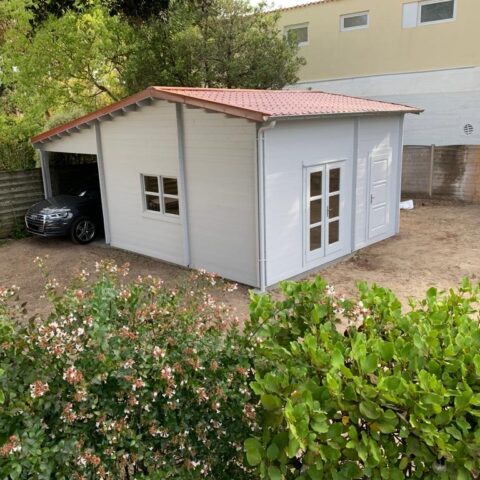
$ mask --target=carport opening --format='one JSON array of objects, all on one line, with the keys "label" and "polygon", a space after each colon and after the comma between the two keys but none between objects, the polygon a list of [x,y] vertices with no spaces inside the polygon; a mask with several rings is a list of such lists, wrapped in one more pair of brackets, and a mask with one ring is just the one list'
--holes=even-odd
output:
[{"label": "carport opening", "polygon": [[51,152],[49,155],[49,162],[52,192],[53,196],[64,194],[70,194],[85,188],[89,188],[100,189],[99,176],[96,155],[86,154],[78,154]]},{"label": "carport opening", "polygon": [[[52,196],[65,195],[81,195],[85,192],[97,191],[100,198],[100,181],[97,160],[97,156],[93,154],[81,154],[57,152],[49,152],[48,159],[52,192]],[[105,242],[102,209],[100,204],[100,213],[94,217],[98,232],[95,242]]]}]

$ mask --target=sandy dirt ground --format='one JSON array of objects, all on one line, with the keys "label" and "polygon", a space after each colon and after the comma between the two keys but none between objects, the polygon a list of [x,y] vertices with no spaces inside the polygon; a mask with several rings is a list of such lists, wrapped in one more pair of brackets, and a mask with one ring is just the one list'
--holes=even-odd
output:
[{"label": "sandy dirt ground", "polygon": [[[424,204],[418,202],[414,211],[402,211],[401,224],[401,233],[397,236],[362,250],[346,259],[317,272],[336,287],[337,292],[351,295],[356,292],[356,281],[363,280],[393,289],[403,302],[409,297],[420,297],[431,285],[444,289],[457,285],[464,276],[480,281],[480,206],[466,205]],[[0,244],[0,285],[7,286],[15,284],[20,287],[21,302],[26,302],[29,315],[38,314],[47,315],[50,309],[46,300],[42,298],[43,278],[33,263],[35,257],[48,255],[47,263],[52,276],[64,284],[82,269],[93,271],[95,263],[102,259],[112,259],[119,264],[130,262],[132,276],[151,274],[171,282],[188,276],[187,270],[157,260],[107,247],[99,242],[86,246],[76,246],[66,239],[27,238],[20,240],[9,240]],[[228,294],[227,301],[237,312],[238,317],[248,316],[248,288],[240,286],[238,290]]]}]

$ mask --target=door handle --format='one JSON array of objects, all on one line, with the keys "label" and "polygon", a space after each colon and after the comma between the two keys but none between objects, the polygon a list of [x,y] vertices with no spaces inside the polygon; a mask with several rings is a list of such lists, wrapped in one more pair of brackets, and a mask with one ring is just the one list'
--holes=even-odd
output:
[{"label": "door handle", "polygon": [[372,193],[370,196],[370,203],[372,204],[375,197]]},{"label": "door handle", "polygon": [[328,220],[329,216],[329,212],[330,208],[328,204],[326,207],[326,217]]}]

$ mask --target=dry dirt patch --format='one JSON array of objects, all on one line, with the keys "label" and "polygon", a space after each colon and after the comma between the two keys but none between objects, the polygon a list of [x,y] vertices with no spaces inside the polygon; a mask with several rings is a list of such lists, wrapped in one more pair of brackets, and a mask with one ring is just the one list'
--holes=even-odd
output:
[{"label": "dry dirt patch", "polygon": [[[409,297],[420,297],[431,285],[443,289],[456,286],[464,276],[476,280],[480,279],[480,205],[440,205],[417,205],[415,210],[402,212],[401,231],[400,235],[362,250],[348,259],[317,272],[337,287],[337,292],[352,295],[356,290],[355,285],[358,280],[364,280],[393,289],[403,302]],[[28,238],[21,240],[4,242],[0,247],[0,284],[5,286],[15,284],[21,288],[21,301],[27,301],[28,312],[46,314],[50,311],[47,301],[41,297],[43,288],[43,278],[33,263],[35,257],[48,255],[48,266],[52,276],[64,284],[83,269],[94,270],[95,262],[108,258],[120,264],[129,262],[131,266],[131,277],[150,274],[172,282],[183,279],[188,275],[186,269],[139,255],[110,248],[98,243],[87,246],[75,246],[65,239]],[[248,314],[248,288],[240,286],[238,290],[227,295],[226,300],[242,318]]]}]

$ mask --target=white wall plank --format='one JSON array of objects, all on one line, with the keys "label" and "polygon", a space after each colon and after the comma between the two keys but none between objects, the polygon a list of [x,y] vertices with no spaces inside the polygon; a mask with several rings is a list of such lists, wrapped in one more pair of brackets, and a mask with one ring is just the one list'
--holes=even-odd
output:
[{"label": "white wall plank", "polygon": [[74,153],[85,154],[97,154],[95,131],[93,127],[89,129],[84,129],[77,132],[73,132],[69,135],[60,138],[56,137],[51,141],[41,145],[41,149],[45,151],[52,152]]},{"label": "white wall plank", "polygon": [[215,272],[226,278],[254,286],[258,286],[255,188],[255,156],[256,126],[243,119],[227,118],[220,114],[207,113],[202,110],[185,109],[184,114],[185,136],[185,156],[189,211],[190,244],[193,267]]},{"label": "white wall plank", "polygon": [[[266,132],[266,219],[267,229],[266,233],[267,255],[267,285],[271,285],[315,267],[315,264],[304,265],[304,227],[303,223],[304,193],[303,167],[317,164],[327,161],[346,160],[347,171],[352,172],[354,140],[354,119],[333,119],[331,120],[314,120],[283,122],[278,122],[275,128]],[[347,251],[351,246],[351,232],[347,231]],[[345,215],[350,216],[351,198]],[[337,256],[349,253],[342,249]],[[346,225],[351,228],[350,217]],[[319,260],[318,265],[328,260]],[[348,186],[352,184],[349,175]]]},{"label": "white wall plank", "polygon": [[183,234],[180,219],[167,219],[159,214],[144,212],[141,185],[141,174],[164,175],[178,177],[178,150],[175,105],[164,102],[156,102],[151,106],[145,107],[109,122],[104,122],[101,126],[107,196],[110,213],[111,245],[179,264],[184,264],[183,251]]}]

